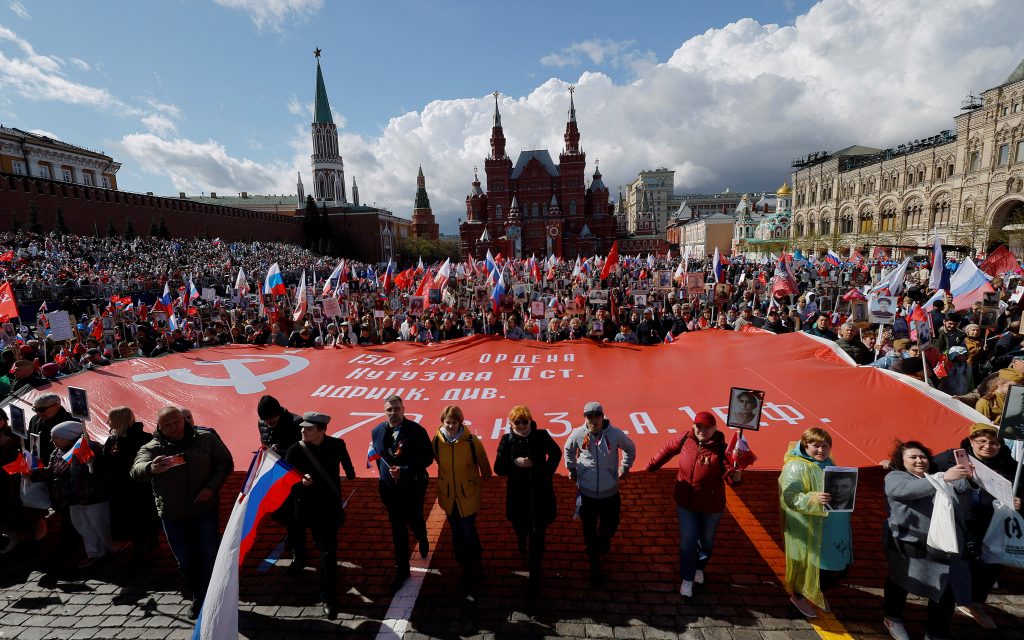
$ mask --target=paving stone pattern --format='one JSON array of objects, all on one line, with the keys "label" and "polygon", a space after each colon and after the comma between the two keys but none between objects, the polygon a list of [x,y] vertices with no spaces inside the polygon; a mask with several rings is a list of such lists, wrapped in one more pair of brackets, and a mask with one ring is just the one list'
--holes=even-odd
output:
[{"label": "paving stone pattern", "polygon": [[[478,525],[484,544],[484,575],[475,583],[463,581],[453,556],[447,528],[442,529],[416,601],[401,603],[412,608],[404,638],[501,638],[534,637],[726,640],[771,640],[819,638],[811,624],[796,613],[778,579],[781,541],[775,472],[749,472],[730,500],[741,500],[757,523],[733,515],[746,510],[729,509],[722,520],[706,583],[689,603],[678,596],[678,528],[672,496],[673,471],[635,472],[624,481],[622,524],[604,564],[607,580],[596,586],[589,581],[579,524],[571,519],[576,490],[565,476],[555,478],[560,510],[557,522],[549,529],[545,583],[531,590],[513,532],[504,517],[504,479],[487,481]],[[190,638],[192,626],[173,559],[163,543],[152,557],[137,559],[130,552],[87,570],[55,570],[59,522],[44,543],[24,546],[0,560],[0,639],[135,639]],[[241,637],[264,640],[349,637],[396,637],[381,626],[392,602],[389,589],[392,573],[389,527],[372,479],[346,482],[345,494],[354,489],[339,552],[339,619],[326,621],[317,602],[315,570],[296,577],[264,561],[283,540],[284,530],[270,521],[241,573],[239,626]],[[828,594],[834,614],[853,638],[888,638],[882,627],[881,588],[887,569],[879,538],[885,513],[879,470],[863,472],[854,520],[855,564],[844,583]],[[989,609],[1001,629],[987,632],[959,615],[952,631],[955,638],[1023,639],[1024,573],[1006,570]],[[906,620],[912,637],[923,636],[924,603],[912,599]],[[223,496],[236,495],[242,474],[234,474]],[[222,496],[222,525],[232,504]],[[432,484],[427,509],[434,503]]]}]

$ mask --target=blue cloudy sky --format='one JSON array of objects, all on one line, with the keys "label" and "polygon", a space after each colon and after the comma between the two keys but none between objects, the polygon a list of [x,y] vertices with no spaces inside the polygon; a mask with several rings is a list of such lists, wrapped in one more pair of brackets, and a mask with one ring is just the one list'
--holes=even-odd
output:
[{"label": "blue cloudy sky", "polygon": [[856,143],[885,147],[950,128],[964,94],[1000,84],[1024,55],[1018,32],[1020,0],[683,0],[629,3],[605,1],[492,3],[457,0],[365,2],[334,0],[108,0],[102,2],[0,0],[0,123],[107,152],[123,163],[118,180],[123,189],[160,193],[294,193],[297,171],[309,185],[309,136],[315,69],[312,50],[318,46],[348,176],[358,179],[362,200],[410,214],[418,164],[424,167],[434,210],[445,232],[454,232],[474,170],[487,153],[493,90],[499,91],[510,156],[527,147],[560,151],[570,84],[575,84],[579,125],[590,168],[599,157],[605,182],[615,191],[643,169],[663,166],[676,170],[677,192],[773,189],[787,177],[792,157]]}]

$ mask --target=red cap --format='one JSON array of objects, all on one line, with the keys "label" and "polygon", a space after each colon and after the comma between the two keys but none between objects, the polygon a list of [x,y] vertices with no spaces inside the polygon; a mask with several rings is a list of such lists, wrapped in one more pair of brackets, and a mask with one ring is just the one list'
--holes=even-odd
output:
[{"label": "red cap", "polygon": [[32,347],[28,345],[20,345],[19,351],[22,356],[30,355],[34,353],[34,351]]},{"label": "red cap", "polygon": [[694,424],[702,426],[716,426],[716,419],[710,412],[702,411],[697,413],[694,419]]}]

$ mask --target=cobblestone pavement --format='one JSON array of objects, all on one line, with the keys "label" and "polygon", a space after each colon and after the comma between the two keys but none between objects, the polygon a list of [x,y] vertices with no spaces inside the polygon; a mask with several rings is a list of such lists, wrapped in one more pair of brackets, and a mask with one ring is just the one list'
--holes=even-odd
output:
[{"label": "cobblestone pavement", "polygon": [[[426,561],[414,560],[414,577],[395,599],[388,592],[392,572],[389,528],[372,479],[346,483],[346,493],[353,490],[339,553],[339,620],[325,621],[317,604],[315,570],[298,577],[285,574],[286,561],[266,561],[280,554],[283,530],[270,522],[242,571],[239,620],[241,637],[271,640],[344,637],[469,638],[532,637],[743,640],[888,637],[882,628],[881,586],[888,569],[880,545],[880,527],[886,513],[878,470],[863,471],[854,522],[855,565],[844,582],[828,594],[834,614],[806,621],[791,606],[778,578],[783,571],[775,472],[747,472],[744,483],[731,492],[706,583],[689,603],[678,595],[677,525],[672,496],[673,471],[663,470],[653,474],[633,473],[624,481],[622,524],[604,566],[608,578],[599,586],[589,583],[579,526],[570,516],[576,493],[566,477],[556,478],[560,510],[558,521],[548,530],[547,577],[541,589],[529,589],[513,532],[504,519],[504,480],[497,478],[487,482],[478,524],[485,548],[485,574],[474,585],[460,579],[442,514],[435,506],[429,516],[433,550]],[[163,544],[151,557],[135,558],[130,551],[88,571],[50,569],[57,555],[56,531],[43,544],[24,546],[0,559],[0,638],[39,638],[189,638],[192,630],[173,560]],[[989,632],[958,615],[951,633],[958,638],[1023,638],[1024,572],[1005,571],[989,610],[1001,628]],[[925,610],[921,600],[911,601],[906,622],[913,638],[923,636]],[[224,496],[234,495],[241,478],[235,473]],[[231,500],[222,499],[223,523]]]}]

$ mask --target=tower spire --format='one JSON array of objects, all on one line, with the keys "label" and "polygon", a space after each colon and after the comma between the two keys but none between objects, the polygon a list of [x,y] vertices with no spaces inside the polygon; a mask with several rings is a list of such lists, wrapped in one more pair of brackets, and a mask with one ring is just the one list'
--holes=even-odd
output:
[{"label": "tower spire", "polygon": [[576,86],[570,85],[568,90],[570,94],[570,104],[569,115],[564,136],[565,149],[565,153],[572,155],[579,154],[579,144],[580,134],[577,125],[573,96]]},{"label": "tower spire", "polygon": [[491,148],[491,158],[497,160],[502,159],[506,157],[505,146],[506,141],[503,132],[500,113],[498,106],[499,91],[494,91],[493,95],[495,102],[495,109],[492,127],[492,132],[490,140]]},{"label": "tower spire", "polygon": [[313,188],[314,198],[319,202],[331,202],[340,205],[347,202],[343,160],[339,152],[337,128],[333,121],[320,63],[321,50],[317,48],[314,52],[316,63],[316,85],[314,119],[311,126],[313,153],[311,159],[313,171]]},{"label": "tower spire", "polygon": [[314,52],[317,66],[315,104],[314,123],[333,124],[333,119],[330,107],[319,61],[321,51],[318,47]]}]

